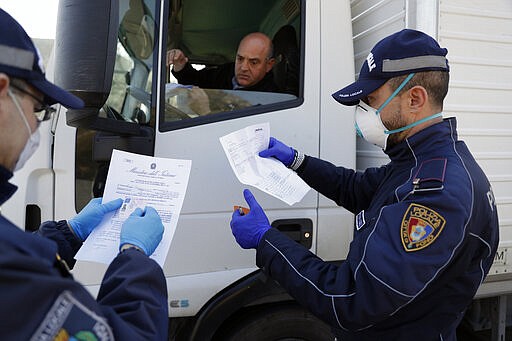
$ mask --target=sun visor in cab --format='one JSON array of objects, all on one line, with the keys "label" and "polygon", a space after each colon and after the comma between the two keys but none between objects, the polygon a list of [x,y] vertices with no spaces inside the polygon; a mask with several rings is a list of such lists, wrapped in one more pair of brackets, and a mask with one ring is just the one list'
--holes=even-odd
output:
[{"label": "sun visor in cab", "polygon": [[111,88],[116,55],[117,39],[117,31],[119,23],[119,5],[118,0],[92,0],[82,1],[60,0],[59,4],[55,45],[55,83],[85,101],[85,108],[78,110],[68,110],[66,117],[68,125],[75,127],[84,127],[93,129],[98,116],[99,110],[106,102]]}]

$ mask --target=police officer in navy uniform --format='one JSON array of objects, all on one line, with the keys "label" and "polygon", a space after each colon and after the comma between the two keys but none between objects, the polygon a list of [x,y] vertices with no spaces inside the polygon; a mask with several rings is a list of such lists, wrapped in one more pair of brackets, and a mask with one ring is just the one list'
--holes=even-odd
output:
[{"label": "police officer in navy uniform", "polygon": [[[101,198],[91,200],[77,216],[67,221],[45,222],[35,234],[24,232],[4,217],[0,216],[0,333],[0,340],[166,340],[168,324],[167,295],[166,283],[162,270],[156,262],[149,258],[162,238],[163,226],[157,212],[151,207],[135,210],[122,226],[120,242],[120,252],[107,269],[96,299],[79,283],[74,280],[66,267],[74,264],[73,257],[89,234],[100,222],[105,214],[121,207],[122,199],[101,204]],[[8,182],[14,171],[20,168],[36,149],[39,142],[39,123],[51,117],[52,109],[49,105],[60,103],[69,108],[81,108],[84,104],[80,99],[47,81],[44,74],[40,56],[33,43],[21,26],[8,14],[0,8],[0,206],[16,191],[16,186]]]},{"label": "police officer in navy uniform", "polygon": [[354,237],[346,260],[339,266],[325,262],[269,225],[266,215],[249,190],[243,191],[251,212],[243,216],[237,211],[232,214],[231,229],[237,241],[243,248],[256,248],[256,264],[268,275],[279,282],[296,300],[332,326],[339,340],[456,340],[456,329],[464,313],[490,268],[498,245],[498,216],[491,185],[464,143],[457,138],[456,118],[442,118],[443,102],[448,90],[449,72],[446,49],[440,47],[434,39],[419,31],[406,29],[385,38],[375,45],[362,67],[357,81],[333,94],[334,99],[344,105],[355,105],[356,132],[363,138],[382,148],[391,160],[388,164],[360,172],[305,155],[274,138],[270,140],[269,148],[260,152],[260,156],[276,158],[292,169],[313,188],[356,215]]}]

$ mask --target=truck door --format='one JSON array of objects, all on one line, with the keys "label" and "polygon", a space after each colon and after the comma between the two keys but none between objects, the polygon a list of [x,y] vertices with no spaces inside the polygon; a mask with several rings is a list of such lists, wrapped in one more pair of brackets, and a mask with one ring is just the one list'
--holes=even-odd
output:
[{"label": "truck door", "polygon": [[[246,205],[242,195],[244,186],[238,182],[223,151],[219,137],[254,124],[268,122],[273,136],[311,156],[323,156],[331,160],[352,163],[355,155],[351,110],[343,112],[332,110],[336,105],[329,94],[353,79],[353,63],[347,63],[347,68],[326,67],[327,62],[351,59],[349,7],[336,1],[264,0],[227,0],[211,2],[196,0],[167,1],[145,0],[93,1],[61,0],[59,7],[56,61],[56,83],[85,99],[86,109],[68,110],[58,122],[54,148],[55,196],[55,216],[59,219],[73,216],[94,196],[101,196],[112,148],[154,156],[192,160],[192,169],[184,203],[164,269],[168,281],[171,316],[193,316],[216,295],[237,280],[255,270],[254,250],[243,250],[234,241],[229,225],[233,205]],[[328,259],[339,259],[345,254],[350,235],[352,216],[311,190],[300,203],[290,206],[252,187],[254,194],[266,212],[271,223],[314,252],[320,239],[325,245],[321,254]],[[279,90],[273,91],[247,91],[242,89],[202,87],[189,83],[180,84],[166,65],[166,52],[171,49],[181,49],[195,69],[218,69],[235,60],[239,41],[250,32],[263,32],[273,41],[273,54],[266,56],[275,61],[271,74]],[[94,291],[101,280],[105,266],[79,261],[74,269],[75,277]],[[347,19],[338,34],[345,45],[327,44],[328,34],[321,36],[322,29],[335,29],[340,16]],[[322,237],[318,237],[319,221],[323,221]],[[96,13],[109,13],[104,19]],[[90,25],[91,18],[95,18],[95,25]]]}]

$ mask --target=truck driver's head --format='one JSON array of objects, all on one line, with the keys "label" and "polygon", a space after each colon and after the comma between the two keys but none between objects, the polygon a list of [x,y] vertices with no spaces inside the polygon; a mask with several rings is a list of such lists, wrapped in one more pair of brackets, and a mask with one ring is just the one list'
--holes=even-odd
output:
[{"label": "truck driver's head", "polygon": [[273,51],[272,42],[270,38],[264,34],[259,32],[255,32],[247,35],[240,41],[235,62],[235,77],[238,84],[243,87],[250,87],[261,81],[267,73],[271,71],[275,61],[273,57]]}]

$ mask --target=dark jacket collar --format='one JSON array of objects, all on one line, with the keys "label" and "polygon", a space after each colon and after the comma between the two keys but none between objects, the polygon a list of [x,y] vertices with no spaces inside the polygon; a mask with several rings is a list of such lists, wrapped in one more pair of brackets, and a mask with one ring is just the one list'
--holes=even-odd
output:
[{"label": "dark jacket collar", "polygon": [[269,71],[261,81],[254,85],[250,87],[243,88],[239,88],[239,90],[255,91],[272,92],[277,92],[279,91],[277,86],[275,82],[274,81],[274,76],[272,71]]},{"label": "dark jacket collar", "polygon": [[224,64],[230,69],[231,74],[231,78],[232,88],[238,90],[252,91],[273,92],[279,92],[279,89],[277,85],[274,80],[274,74],[272,70],[266,73],[266,74],[262,80],[252,86],[248,87],[238,87],[235,78],[235,63]]},{"label": "dark jacket collar", "polygon": [[413,159],[413,152],[416,157],[426,153],[431,153],[436,150],[447,144],[457,140],[457,125],[456,118],[453,117],[444,119],[443,121],[432,125],[420,131],[398,144],[390,148],[386,149],[385,153],[389,156],[392,161],[404,161]]},{"label": "dark jacket collar", "polygon": [[14,194],[18,187],[8,182],[8,181],[13,175],[13,173],[4,167],[0,165],[0,205],[1,205],[6,201]]},{"label": "dark jacket collar", "polygon": [[[43,260],[49,262],[49,266],[52,266],[57,250],[57,245],[53,242],[34,234],[26,232],[17,227],[11,222],[4,217],[0,215],[0,241],[6,243],[13,245],[17,249],[24,253]],[[6,202],[14,193],[18,187],[8,182],[8,181],[13,175],[13,173],[4,167],[0,165],[0,205]],[[16,258],[17,254],[3,254],[2,257],[3,262],[10,257]]]}]

